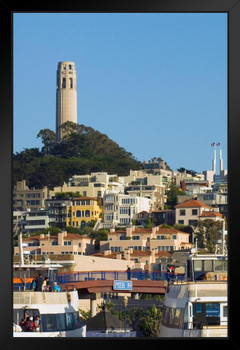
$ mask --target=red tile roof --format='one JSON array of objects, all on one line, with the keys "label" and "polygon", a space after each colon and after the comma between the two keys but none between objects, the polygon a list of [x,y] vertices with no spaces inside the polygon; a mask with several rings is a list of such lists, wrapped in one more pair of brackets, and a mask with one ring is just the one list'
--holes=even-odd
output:
[{"label": "red tile roof", "polygon": [[191,199],[192,200],[188,200],[182,203],[175,206],[175,208],[196,208],[203,207],[211,209],[213,208],[209,206],[204,203],[201,202],[197,200]]},{"label": "red tile roof", "polygon": [[[40,240],[48,240],[48,236],[46,236],[46,234],[44,238],[40,238],[40,235],[34,235],[36,236],[32,236],[21,239],[24,241]],[[57,239],[57,236],[53,235],[55,236],[50,236],[50,239]]]},{"label": "red tile roof", "polygon": [[158,252],[157,251],[155,255],[157,256],[160,256],[171,257],[171,253],[167,251],[159,251]]},{"label": "red tile roof", "polygon": [[164,228],[160,227],[158,231],[156,231],[156,234],[175,234],[179,233],[184,234],[188,234],[188,235],[190,234],[179,230],[178,230],[170,228]]},{"label": "red tile roof", "polygon": [[[73,233],[68,233],[67,235],[62,238],[65,239],[81,239],[85,238],[87,239],[91,239],[91,238],[81,235]],[[23,241],[42,240],[48,240],[48,236],[46,234],[44,238],[40,238],[40,235],[34,235],[36,236],[32,236],[24,238],[23,237]],[[56,235],[51,235],[50,238],[50,240],[54,239],[58,239],[58,236]]]},{"label": "red tile roof", "polygon": [[[120,253],[113,252],[111,253],[110,253],[106,255],[103,253],[98,253],[92,254],[89,256],[93,256],[105,258],[115,259],[117,258],[117,254],[118,254]],[[125,260],[124,255],[121,251],[121,259]]]},{"label": "red tile roof", "polygon": [[130,253],[131,258],[133,255],[134,257],[139,256],[150,256],[151,254],[151,252],[149,251],[133,250],[133,251],[134,252]]},{"label": "red tile roof", "polygon": [[81,235],[73,233],[68,233],[67,236],[64,236],[64,239],[80,239],[84,238],[91,239],[91,238]]},{"label": "red tile roof", "polygon": [[151,233],[152,231],[152,229],[139,228],[135,228],[135,230],[131,232],[134,233]]},{"label": "red tile roof", "polygon": [[222,219],[223,215],[218,212],[212,211],[203,211],[201,215],[199,216],[202,217],[214,217],[218,216],[216,217],[221,217]]},{"label": "red tile roof", "polygon": [[[165,234],[163,233],[170,234],[174,234],[179,233],[188,234],[188,233],[178,230],[176,230],[172,228],[164,228],[161,224],[156,232],[156,234]],[[146,233],[150,234],[152,233],[152,229],[140,228],[135,228],[134,232],[133,230],[132,233],[133,234],[142,234]],[[122,233],[126,234],[126,231],[124,230],[120,230],[118,231],[110,232],[109,235],[114,234]]]}]

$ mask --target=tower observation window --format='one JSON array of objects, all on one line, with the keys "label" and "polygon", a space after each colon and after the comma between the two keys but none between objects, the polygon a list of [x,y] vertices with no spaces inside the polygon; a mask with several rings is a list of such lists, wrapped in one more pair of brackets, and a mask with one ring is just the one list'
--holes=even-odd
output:
[{"label": "tower observation window", "polygon": [[69,78],[70,88],[73,88],[73,79],[71,78]]},{"label": "tower observation window", "polygon": [[72,69],[72,65],[70,65],[68,67],[70,71]]},{"label": "tower observation window", "polygon": [[62,88],[66,88],[66,79],[67,78],[63,77],[62,82]]}]

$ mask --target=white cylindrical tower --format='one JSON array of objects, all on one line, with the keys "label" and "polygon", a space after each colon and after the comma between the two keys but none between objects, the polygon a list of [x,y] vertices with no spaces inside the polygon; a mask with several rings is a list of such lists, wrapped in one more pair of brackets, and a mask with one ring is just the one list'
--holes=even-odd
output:
[{"label": "white cylindrical tower", "polygon": [[219,152],[219,156],[220,168],[220,176],[222,174],[223,170],[223,160],[222,155],[222,151],[220,148]]},{"label": "white cylindrical tower", "polygon": [[212,163],[212,169],[215,175],[216,173],[216,149],[214,149],[214,155]]},{"label": "white cylindrical tower", "polygon": [[77,99],[76,80],[76,76],[75,63],[70,61],[64,61],[58,63],[57,75],[56,100],[56,129],[57,141],[61,140],[63,135],[60,126],[64,123],[68,121],[75,123],[77,123]]}]

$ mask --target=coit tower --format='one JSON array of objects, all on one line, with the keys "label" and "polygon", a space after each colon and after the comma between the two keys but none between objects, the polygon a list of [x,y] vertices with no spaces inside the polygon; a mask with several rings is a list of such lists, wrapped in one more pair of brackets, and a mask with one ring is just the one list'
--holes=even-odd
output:
[{"label": "coit tower", "polygon": [[58,63],[57,74],[56,100],[56,131],[57,141],[61,140],[63,136],[60,126],[64,123],[68,121],[75,123],[77,123],[77,99],[76,80],[76,76],[75,63],[70,61],[64,61]]}]

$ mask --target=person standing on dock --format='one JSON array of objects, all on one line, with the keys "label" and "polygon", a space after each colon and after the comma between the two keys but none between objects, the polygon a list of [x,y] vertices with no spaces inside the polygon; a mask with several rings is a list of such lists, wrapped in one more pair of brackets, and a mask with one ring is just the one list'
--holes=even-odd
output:
[{"label": "person standing on dock", "polygon": [[43,279],[41,274],[39,274],[35,281],[36,282],[35,291],[42,291]]},{"label": "person standing on dock", "polygon": [[128,265],[127,270],[127,279],[130,280],[131,278],[131,269]]}]

